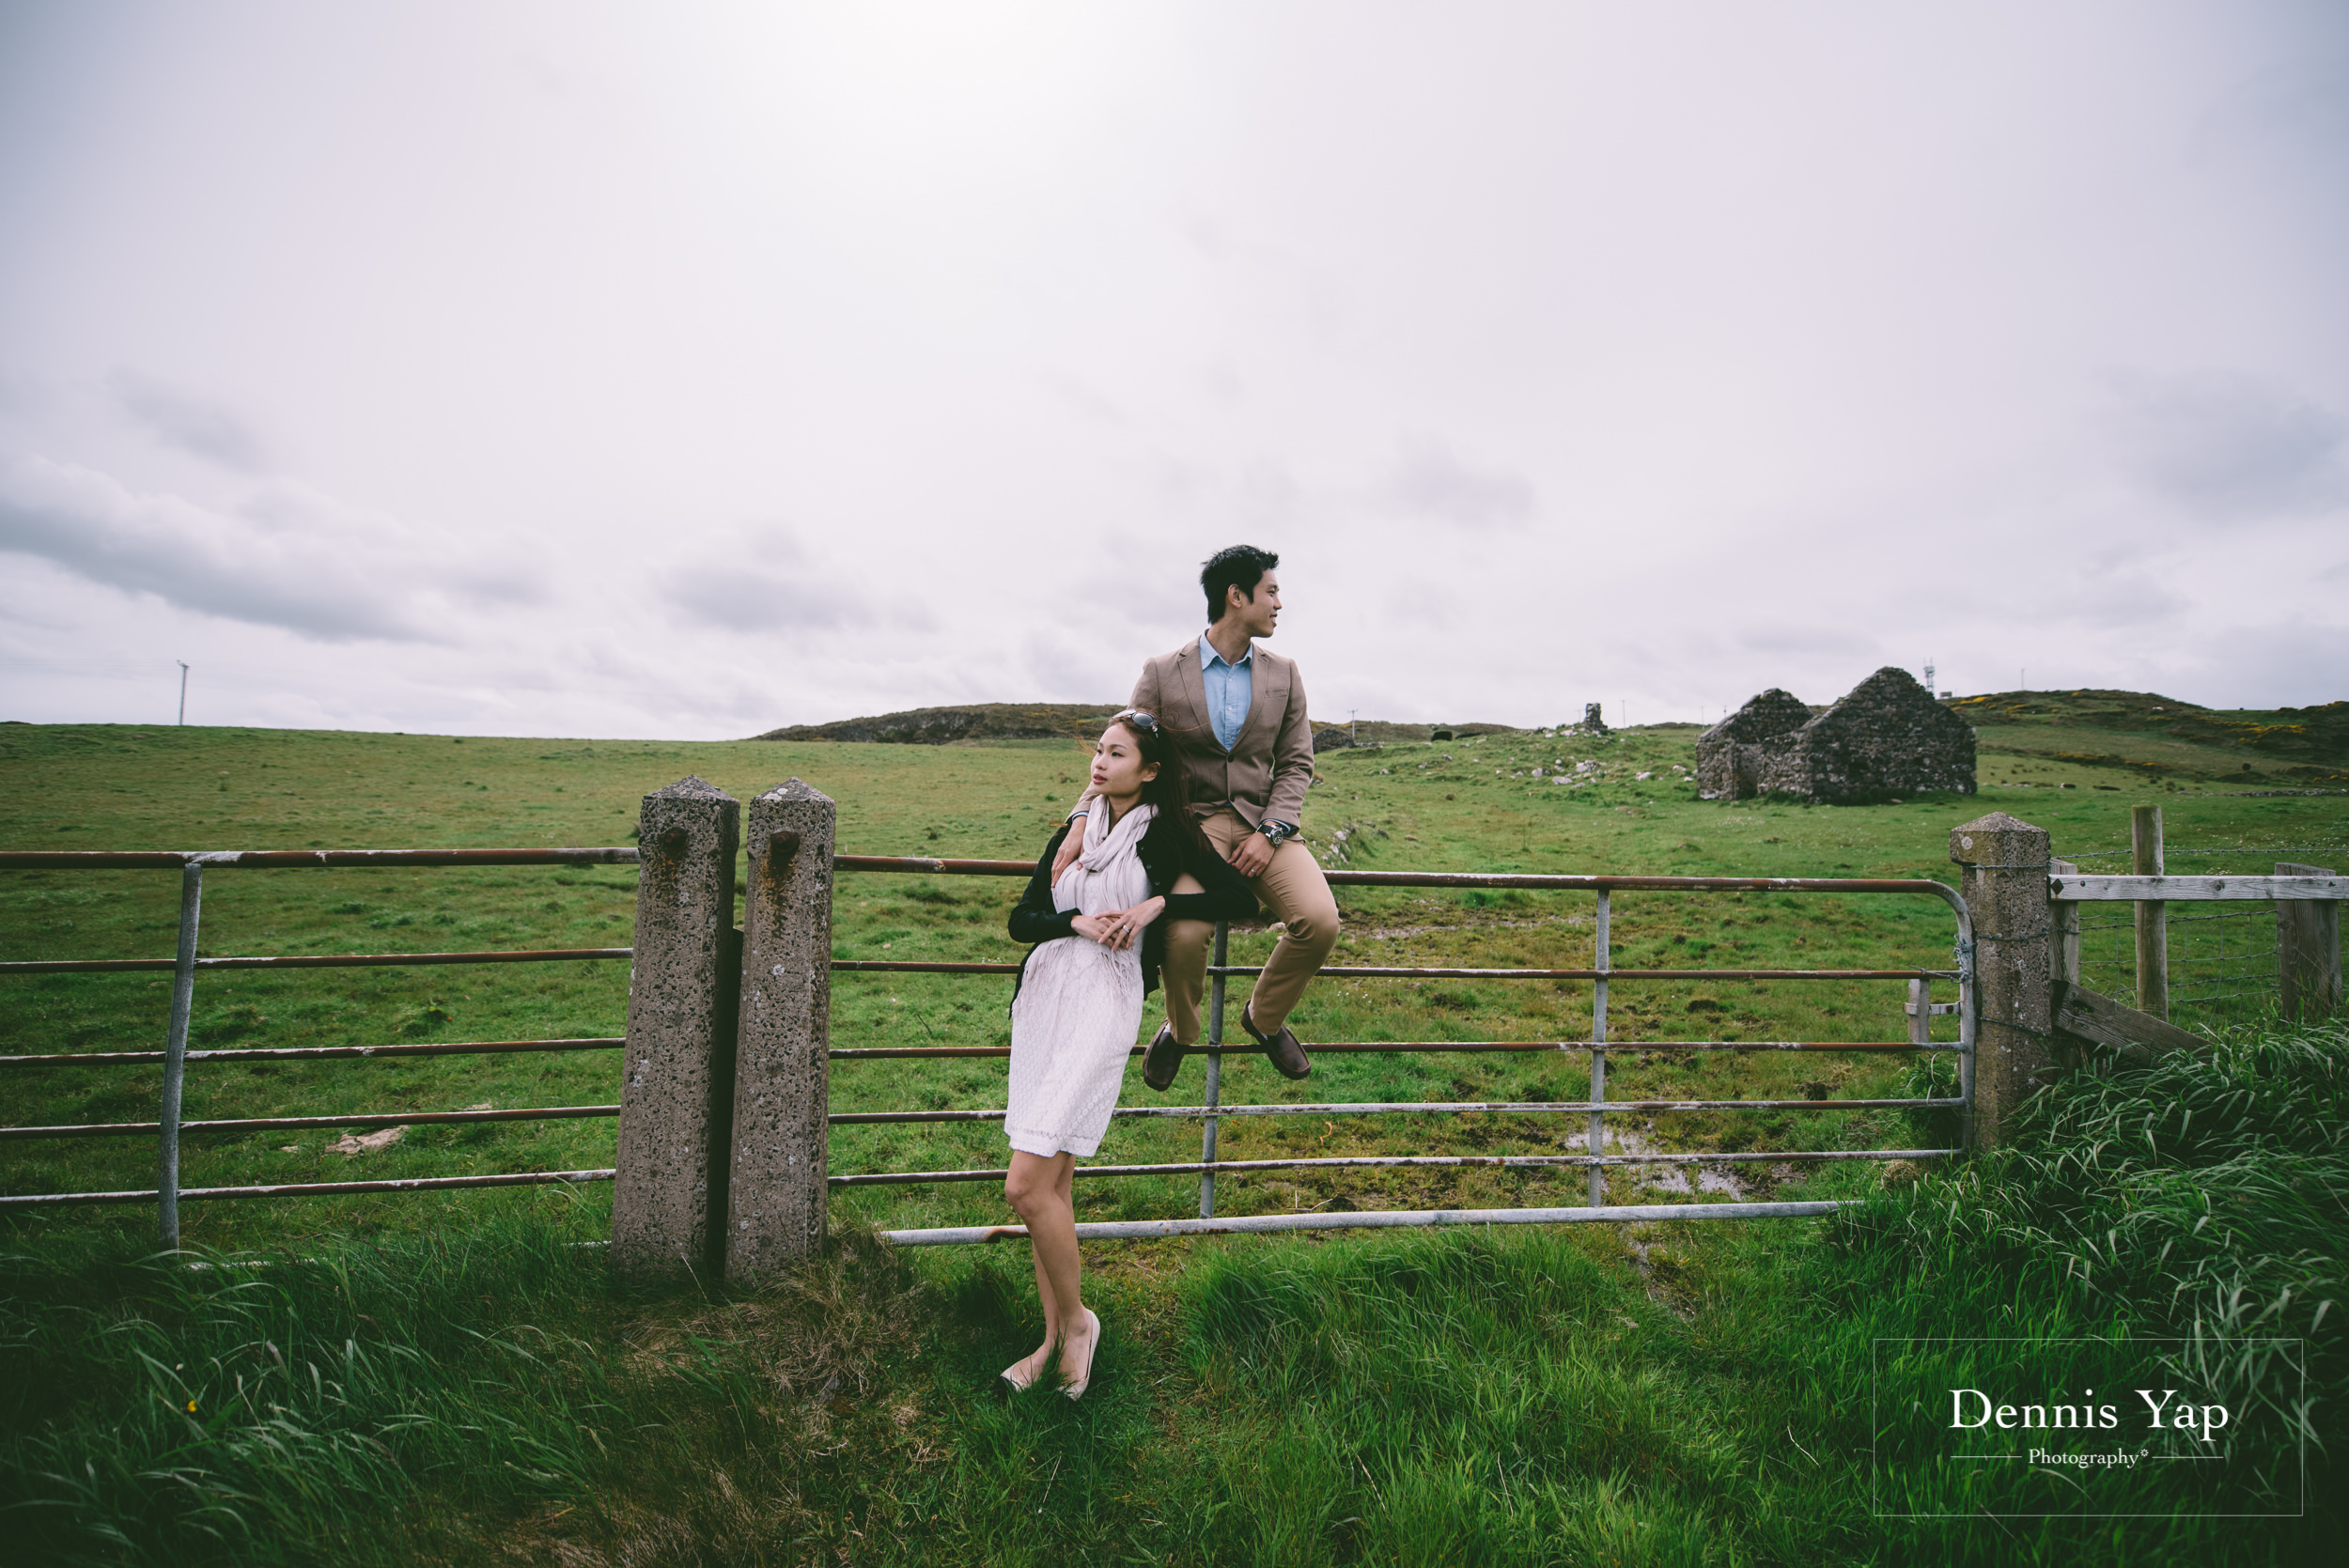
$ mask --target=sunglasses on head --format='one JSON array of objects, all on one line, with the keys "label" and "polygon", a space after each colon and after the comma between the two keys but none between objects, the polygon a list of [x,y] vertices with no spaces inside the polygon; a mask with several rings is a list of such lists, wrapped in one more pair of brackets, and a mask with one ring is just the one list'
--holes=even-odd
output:
[{"label": "sunglasses on head", "polygon": [[1112,722],[1128,723],[1143,731],[1157,731],[1159,722],[1153,714],[1139,709],[1128,708],[1112,716]]}]

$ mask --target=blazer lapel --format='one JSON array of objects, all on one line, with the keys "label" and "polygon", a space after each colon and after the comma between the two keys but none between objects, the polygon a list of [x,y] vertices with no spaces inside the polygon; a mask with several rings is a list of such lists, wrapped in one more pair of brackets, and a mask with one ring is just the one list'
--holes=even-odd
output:
[{"label": "blazer lapel", "polygon": [[[1269,656],[1261,647],[1254,649],[1250,662],[1251,707],[1239,738],[1243,744],[1234,749],[1236,753],[1245,748],[1245,741],[1261,730],[1268,737],[1276,737],[1285,714],[1289,686],[1288,672],[1277,656]],[[1272,738],[1267,738],[1266,747],[1269,749]]]},{"label": "blazer lapel", "polygon": [[1221,749],[1216,739],[1209,717],[1198,651],[1195,643],[1191,646],[1177,650],[1174,656],[1175,670],[1175,686],[1190,710],[1185,730],[1189,733],[1203,737],[1207,743]]}]

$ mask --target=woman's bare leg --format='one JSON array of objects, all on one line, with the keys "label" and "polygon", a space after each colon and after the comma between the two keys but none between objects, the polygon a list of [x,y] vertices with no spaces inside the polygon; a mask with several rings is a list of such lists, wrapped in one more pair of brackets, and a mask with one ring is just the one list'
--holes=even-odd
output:
[{"label": "woman's bare leg", "polygon": [[1047,1158],[1014,1150],[1005,1185],[1006,1198],[1028,1226],[1039,1295],[1047,1320],[1044,1343],[1016,1367],[1024,1381],[1039,1374],[1067,1333],[1082,1340],[1091,1334],[1091,1322],[1083,1315],[1079,1252],[1073,1216],[1073,1156],[1065,1152]]}]

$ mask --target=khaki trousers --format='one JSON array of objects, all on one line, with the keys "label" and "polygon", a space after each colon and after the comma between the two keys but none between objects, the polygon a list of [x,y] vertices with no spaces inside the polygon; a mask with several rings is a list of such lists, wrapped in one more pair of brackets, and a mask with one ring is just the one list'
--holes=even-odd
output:
[{"label": "khaki trousers", "polygon": [[[1269,866],[1251,882],[1258,899],[1286,928],[1249,998],[1250,1017],[1268,1035],[1279,1031],[1335,945],[1341,918],[1321,868],[1306,845],[1293,838],[1277,847]],[[1175,921],[1169,925],[1162,973],[1167,1018],[1176,1040],[1187,1045],[1200,1043],[1199,1012],[1214,926],[1204,922]],[[1253,831],[1228,808],[1203,820],[1199,826],[1212,846],[1228,859],[1235,846]],[[1227,1040],[1246,1041],[1235,1017],[1227,1018]],[[1178,879],[1175,891],[1199,892],[1194,880],[1188,877]]]}]

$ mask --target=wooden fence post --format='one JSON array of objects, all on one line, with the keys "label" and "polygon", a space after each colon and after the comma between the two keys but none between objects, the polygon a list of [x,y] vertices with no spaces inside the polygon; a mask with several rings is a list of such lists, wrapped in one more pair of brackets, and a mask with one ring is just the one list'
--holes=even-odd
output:
[{"label": "wooden fence post", "polygon": [[616,1267],[630,1271],[704,1270],[710,1263],[724,1221],[724,1138],[730,1106],[718,1098],[732,1080],[738,964],[733,915],[739,802],[695,776],[644,797],[639,826],[641,862],[634,929],[614,1203],[612,1257]]},{"label": "wooden fence post", "polygon": [[2004,813],[1993,813],[1951,832],[1950,858],[1963,867],[1961,891],[1972,923],[1978,1014],[1969,1144],[1994,1145],[2009,1133],[2023,1100],[2046,1080],[2054,1062],[2053,1004],[2054,925],[2048,892],[2049,834]]},{"label": "wooden fence post", "polygon": [[[2147,900],[2135,903],[2135,959],[2138,1010],[2166,1022],[2170,1017],[2167,955],[2166,902]],[[2132,808],[2132,832],[2133,874],[2140,877],[2164,875],[2162,811],[2158,805],[2137,805]]]},{"label": "wooden fence post", "polygon": [[827,1218],[830,965],[836,810],[833,800],[795,777],[751,802],[748,836],[750,862],[743,950],[724,1273],[729,1280],[752,1279],[813,1251],[824,1238]]},{"label": "wooden fence post", "polygon": [[[2082,962],[2080,908],[2077,901],[2060,900],[2052,903],[2053,920],[2057,948],[2055,958],[2056,978],[2069,986],[2079,986]],[[2078,874],[2077,864],[2060,860],[2050,860],[2050,875],[2070,876]]]},{"label": "wooden fence post", "polygon": [[[2332,1016],[2341,1007],[2343,987],[2339,902],[2328,900],[2279,900],[2277,904],[2279,1006],[2285,1018],[2295,1021],[2313,1021]],[[2329,868],[2278,862],[2276,876],[2336,876]]]}]

